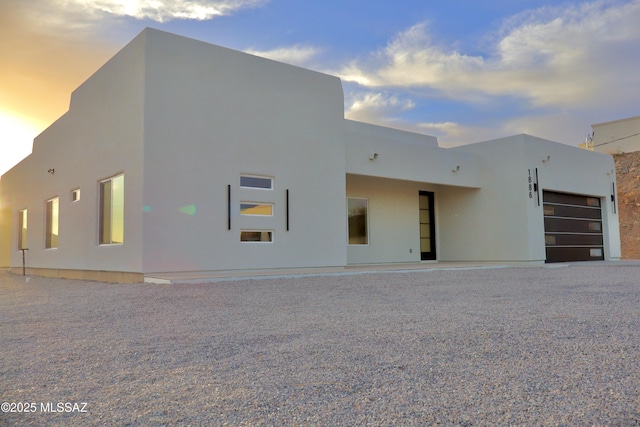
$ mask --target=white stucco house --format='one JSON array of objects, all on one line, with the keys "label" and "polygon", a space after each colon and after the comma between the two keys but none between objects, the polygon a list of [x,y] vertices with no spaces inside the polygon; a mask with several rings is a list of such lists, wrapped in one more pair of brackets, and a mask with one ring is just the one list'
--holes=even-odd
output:
[{"label": "white stucco house", "polygon": [[536,263],[575,260],[616,260],[621,255],[612,157],[525,135],[520,135],[448,149],[439,147],[436,138],[344,119],[343,89],[339,78],[147,28],[71,94],[70,110],[35,139],[32,154],[1,177],[0,196],[6,264],[21,273],[23,248],[27,248],[28,274],[135,282],[162,273],[234,271],[337,267],[360,264],[462,261],[519,261]]},{"label": "white stucco house", "polygon": [[587,143],[587,147],[595,151],[611,154],[617,154],[629,152],[640,151],[640,116],[636,116],[618,120],[600,123],[591,125],[592,129],[592,139]]}]

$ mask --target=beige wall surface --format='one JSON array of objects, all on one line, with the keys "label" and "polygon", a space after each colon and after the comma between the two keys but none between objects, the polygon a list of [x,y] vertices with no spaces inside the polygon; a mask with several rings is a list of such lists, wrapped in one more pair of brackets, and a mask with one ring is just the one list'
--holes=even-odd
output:
[{"label": "beige wall surface", "polygon": [[[157,31],[147,31],[146,113],[145,117],[144,272],[331,266],[346,265],[345,224],[345,159],[343,130],[343,91],[338,78]],[[239,202],[265,202],[274,204],[272,217],[240,216]],[[273,177],[274,190],[240,188],[240,174]],[[240,230],[270,230],[275,234],[273,243],[240,243]],[[227,229],[227,187],[231,185],[231,230]],[[289,190],[289,231],[286,230],[286,190]]]},{"label": "beige wall surface", "polygon": [[354,174],[458,186],[477,187],[480,172],[477,156],[469,153],[437,147],[437,138],[353,121],[345,120],[346,172]]},{"label": "beige wall surface", "polygon": [[[344,119],[344,95],[338,78],[147,28],[72,94],[69,111],[36,138],[32,154],[2,177],[0,221],[0,265],[21,266],[15,222],[19,210],[28,209],[28,267],[45,271],[100,271],[145,273],[345,266],[349,264],[420,261],[418,191],[432,191],[435,195],[437,259],[443,261],[545,261],[542,190],[548,190],[596,196],[603,200],[605,259],[620,258],[620,242],[616,209],[611,200],[616,171],[611,157],[525,135],[521,135],[449,149],[439,148],[436,138]],[[125,176],[125,242],[121,245],[98,245],[99,182],[122,172]],[[346,197],[367,198],[369,205],[369,244],[362,246],[348,245]],[[44,249],[45,203],[54,196],[60,198],[59,248]],[[240,188],[241,174],[273,178],[273,189]],[[272,205],[272,215],[241,215],[240,203],[259,203]],[[273,242],[240,242],[241,231],[271,231]],[[541,192],[530,195],[530,179],[535,181],[536,173]],[[81,200],[72,202],[71,191],[80,188]]]},{"label": "beige wall surface", "polygon": [[[144,36],[139,36],[72,93],[70,110],[35,139],[32,154],[4,175],[2,179],[4,198],[8,194],[12,218],[17,218],[17,212],[24,209],[28,211],[27,252],[27,265],[42,268],[132,271],[140,271],[142,266],[141,254],[142,238],[141,232],[142,158],[142,129],[144,58]],[[124,245],[98,246],[98,190],[100,181],[120,173],[125,173],[125,241]],[[45,216],[46,200],[59,197],[59,240],[57,249],[45,249]],[[14,221],[11,232],[11,266],[22,266],[21,254],[17,249],[17,229]],[[71,191],[80,188],[81,200],[72,203]]]},{"label": "beige wall surface", "polygon": [[[409,181],[404,181],[348,174],[347,179],[347,198],[351,197],[367,199],[368,205],[367,217],[368,221],[368,245],[348,245],[348,264],[354,264],[406,262],[415,262],[420,261],[419,197],[419,191],[437,191],[437,186]],[[349,244],[345,238],[344,245]],[[436,200],[436,211],[438,205]]]},{"label": "beige wall surface", "polygon": [[615,154],[638,151],[640,150],[640,116],[592,125],[593,135],[593,147],[595,151],[610,154]]},{"label": "beige wall surface", "polygon": [[[474,230],[483,242],[494,242],[491,247],[481,246],[466,249],[467,256],[498,260],[528,260],[533,261],[545,259],[544,233],[544,219],[542,207],[542,190],[597,196],[601,199],[604,225],[605,259],[620,259],[620,245],[617,210],[612,204],[611,197],[615,180],[615,168],[611,156],[592,152],[527,135],[518,135],[510,137],[463,146],[457,149],[473,152],[482,158],[485,163],[482,190],[473,196],[479,199],[468,220],[456,225],[470,232]],[[535,181],[536,168],[540,193],[529,196],[529,175]],[[471,209],[472,199],[460,197],[461,211]]]}]

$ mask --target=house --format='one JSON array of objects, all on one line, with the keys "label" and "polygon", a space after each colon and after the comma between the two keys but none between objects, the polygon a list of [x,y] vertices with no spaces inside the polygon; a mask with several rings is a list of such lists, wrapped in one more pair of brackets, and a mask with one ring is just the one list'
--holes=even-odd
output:
[{"label": "house", "polygon": [[339,78],[147,28],[72,93],[69,110],[34,140],[33,153],[1,177],[0,198],[5,234],[2,240],[12,271],[22,272],[22,249],[27,247],[28,274],[125,282],[140,281],[160,273],[208,272],[337,267],[360,264],[438,261],[517,261],[538,263],[554,261],[620,259],[620,248],[613,159],[608,156],[522,134],[445,150],[434,137],[345,120],[342,85]]},{"label": "house", "polygon": [[596,124],[592,124],[592,138],[587,144],[589,149],[599,152],[610,154],[617,154],[629,152],[640,151],[640,116],[637,116],[628,118]]}]

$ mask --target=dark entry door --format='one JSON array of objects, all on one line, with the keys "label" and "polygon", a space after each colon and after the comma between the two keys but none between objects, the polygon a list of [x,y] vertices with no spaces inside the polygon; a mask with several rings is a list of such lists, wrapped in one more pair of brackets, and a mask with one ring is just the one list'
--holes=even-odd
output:
[{"label": "dark entry door", "polygon": [[421,260],[436,260],[435,234],[434,196],[434,192],[420,191],[419,196],[420,246],[421,256]]}]

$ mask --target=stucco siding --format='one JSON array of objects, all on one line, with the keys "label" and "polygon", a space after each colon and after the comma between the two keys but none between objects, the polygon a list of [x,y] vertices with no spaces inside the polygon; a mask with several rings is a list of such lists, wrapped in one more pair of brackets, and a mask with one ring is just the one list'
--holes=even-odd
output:
[{"label": "stucco siding", "polygon": [[640,116],[592,125],[593,133],[593,139],[592,144],[595,151],[608,154],[614,154],[638,151],[640,150]]},{"label": "stucco siding", "polygon": [[477,187],[479,172],[477,158],[473,154],[438,147],[436,138],[353,121],[345,120],[346,172],[354,174],[458,186]]},{"label": "stucco siding", "polygon": [[[482,158],[488,167],[484,167],[481,195],[483,201],[479,206],[477,219],[481,221],[483,240],[494,236],[495,244],[493,251],[496,261],[507,255],[506,260],[545,260],[544,219],[542,204],[542,192],[547,190],[601,197],[606,230],[604,234],[606,259],[616,259],[620,258],[618,222],[610,199],[615,179],[615,167],[611,156],[587,151],[527,135],[518,135],[510,137],[463,146],[456,149],[472,152]],[[538,193],[533,192],[529,197],[529,175],[535,183],[537,168]]]},{"label": "stucco siding", "polygon": [[[345,187],[344,137],[342,132],[343,98],[341,83],[337,78],[156,31],[150,31],[147,48],[145,139],[145,191],[144,198],[145,272],[326,266],[346,264],[344,201]],[[244,201],[273,203],[272,217],[240,217],[239,204]],[[273,190],[260,190],[239,188],[240,174],[273,177]],[[240,243],[240,231],[255,229],[273,230],[273,243]],[[227,229],[227,185],[231,185],[231,230]],[[289,189],[289,231],[286,230],[285,193]]]},{"label": "stucco siding", "polygon": [[[144,66],[143,44],[140,36],[117,54],[72,94],[70,110],[35,139],[32,154],[3,176],[3,192],[10,194],[11,218],[17,218],[17,212],[24,209],[28,211],[27,252],[27,264],[42,268],[141,271],[141,239],[142,149],[143,70]],[[109,247],[98,245],[98,181],[123,172],[126,177],[125,200],[125,244]],[[59,235],[57,249],[45,249],[46,200],[59,198]],[[22,266],[21,254],[17,250],[17,226],[15,221],[11,228],[11,267]],[[71,191],[80,188],[81,200],[72,203]]]},{"label": "stucco siding", "polygon": [[[347,197],[368,199],[368,245],[348,245],[348,264],[354,264],[408,262],[420,262],[419,197],[419,191],[435,191],[437,186],[421,183],[347,174]],[[344,245],[348,244],[345,237]],[[439,204],[436,200],[436,209]],[[348,213],[345,208],[344,215]]]}]

